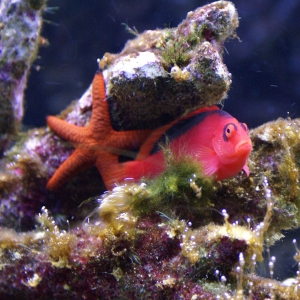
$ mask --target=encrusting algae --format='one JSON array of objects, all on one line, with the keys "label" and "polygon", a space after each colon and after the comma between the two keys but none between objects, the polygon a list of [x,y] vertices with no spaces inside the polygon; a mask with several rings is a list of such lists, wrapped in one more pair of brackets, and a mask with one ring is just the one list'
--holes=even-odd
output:
[{"label": "encrusting algae", "polygon": [[[180,156],[176,160],[168,147],[164,148],[166,170],[156,177],[118,183],[112,190],[101,195],[100,176],[94,169],[80,174],[55,193],[51,193],[44,188],[49,177],[72,152],[72,148],[47,128],[37,129],[28,132],[10,149],[6,151],[1,161],[0,192],[1,198],[0,227],[0,298],[45,299],[58,299],[62,297],[72,299],[299,299],[299,274],[283,283],[272,278],[275,257],[270,259],[271,278],[264,278],[255,274],[256,263],[262,261],[266,242],[271,245],[283,236],[282,229],[299,228],[299,121],[288,118],[270,122],[250,132],[253,149],[248,161],[250,172],[248,178],[243,171],[233,178],[217,182],[204,175],[201,166],[189,157]],[[149,119],[142,125],[146,127],[162,125],[160,113],[170,112],[168,122],[199,107],[219,103],[225,97],[232,78],[222,60],[222,45],[228,36],[233,36],[238,23],[237,13],[232,3],[225,1],[218,1],[194,10],[177,28],[144,32],[128,43],[119,55],[106,54],[100,62],[107,85],[106,89],[112,121],[121,127],[140,128],[141,107],[147,109]],[[76,126],[84,126],[89,122],[91,113],[91,87],[79,101],[75,102],[59,116]],[[162,101],[151,108],[143,102],[150,94]],[[44,1],[27,1],[32,9],[43,9]],[[145,93],[139,93],[139,81],[145,85]],[[61,228],[65,218],[71,222],[70,227]],[[95,201],[88,204],[78,205],[90,197]],[[175,111],[165,110],[170,104],[170,100]],[[119,123],[121,114],[126,117],[124,123]],[[294,259],[299,262],[299,248]],[[200,73],[203,80],[195,80]],[[126,70],[120,67],[126,62]]]}]

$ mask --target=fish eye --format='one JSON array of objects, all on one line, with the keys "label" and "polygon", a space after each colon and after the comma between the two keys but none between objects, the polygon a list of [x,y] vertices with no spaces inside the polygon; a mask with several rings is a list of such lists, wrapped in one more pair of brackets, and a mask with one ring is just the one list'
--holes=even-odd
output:
[{"label": "fish eye", "polygon": [[225,142],[228,142],[228,138],[229,139],[236,133],[234,132],[238,130],[238,127],[233,123],[227,123],[223,128],[223,138]]},{"label": "fish eye", "polygon": [[228,124],[225,129],[225,134],[227,138],[227,139],[232,137],[232,136],[234,132],[235,128],[233,124]]}]

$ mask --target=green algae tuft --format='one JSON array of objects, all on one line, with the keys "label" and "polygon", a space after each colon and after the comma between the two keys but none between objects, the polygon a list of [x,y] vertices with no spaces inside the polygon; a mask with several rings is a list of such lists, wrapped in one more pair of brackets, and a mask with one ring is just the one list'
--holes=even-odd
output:
[{"label": "green algae tuft", "polygon": [[195,218],[200,216],[203,209],[212,207],[211,197],[213,193],[214,188],[212,179],[207,177],[202,174],[201,169],[198,163],[187,157],[181,157],[176,160],[173,157],[168,159],[168,168],[162,174],[151,180],[144,180],[147,184],[147,193],[144,199],[140,197],[135,197],[132,202],[132,210],[136,212],[139,215],[143,215],[154,211],[158,211],[168,215],[172,212],[177,212],[179,217],[187,219],[193,215]]}]

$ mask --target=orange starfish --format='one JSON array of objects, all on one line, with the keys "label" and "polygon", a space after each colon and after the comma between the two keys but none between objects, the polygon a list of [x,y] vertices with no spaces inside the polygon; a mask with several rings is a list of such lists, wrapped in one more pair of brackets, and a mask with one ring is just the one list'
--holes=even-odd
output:
[{"label": "orange starfish", "polygon": [[[135,149],[141,146],[151,131],[149,130],[116,131],[112,129],[108,105],[106,98],[104,79],[101,71],[97,71],[93,80],[92,89],[92,114],[90,122],[86,127],[80,127],[69,123],[52,115],[47,118],[47,123],[51,129],[64,139],[72,143],[76,148],[69,158],[63,162],[50,179],[47,184],[48,190],[55,190],[62,186],[64,183],[78,173],[96,164],[96,166],[100,173],[105,184],[109,179],[109,167],[113,164],[117,164],[119,155],[123,153],[127,150]],[[107,186],[109,189],[111,186]]]}]

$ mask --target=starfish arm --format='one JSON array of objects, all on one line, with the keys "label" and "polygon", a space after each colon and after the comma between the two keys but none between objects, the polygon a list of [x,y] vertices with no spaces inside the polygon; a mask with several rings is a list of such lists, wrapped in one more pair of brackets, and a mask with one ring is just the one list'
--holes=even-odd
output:
[{"label": "starfish arm", "polygon": [[114,173],[114,170],[118,168],[119,163],[118,162],[118,155],[115,155],[105,151],[101,152],[101,155],[97,154],[96,166],[98,170],[107,189],[109,189],[114,185],[110,183],[113,181],[112,180],[112,177]]},{"label": "starfish arm", "polygon": [[108,148],[109,147],[117,149],[136,149],[140,147],[144,142],[152,131],[153,130],[132,130],[130,131],[113,131],[113,135],[112,133],[107,141]]},{"label": "starfish arm", "polygon": [[102,72],[98,70],[95,75],[93,80],[92,87],[92,99],[93,99],[91,120],[89,125],[94,134],[95,139],[101,138],[112,129],[111,125],[111,121],[109,111],[108,103],[106,97],[105,88],[105,84]]},{"label": "starfish arm", "polygon": [[76,149],[69,158],[64,161],[49,180],[46,187],[52,191],[56,190],[60,187],[67,181],[80,172],[90,167],[94,164],[95,160],[93,153],[86,151]]},{"label": "starfish arm", "polygon": [[71,124],[70,124],[65,121],[54,116],[48,116],[47,118],[47,122],[48,126],[62,138],[72,143],[82,143],[85,141],[87,133],[87,127],[81,127]]}]

